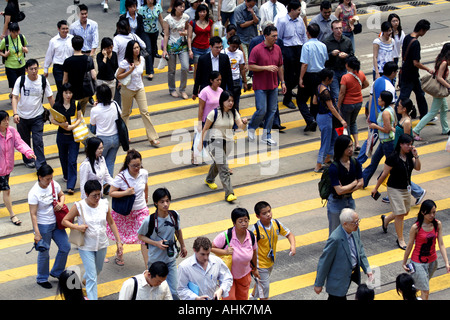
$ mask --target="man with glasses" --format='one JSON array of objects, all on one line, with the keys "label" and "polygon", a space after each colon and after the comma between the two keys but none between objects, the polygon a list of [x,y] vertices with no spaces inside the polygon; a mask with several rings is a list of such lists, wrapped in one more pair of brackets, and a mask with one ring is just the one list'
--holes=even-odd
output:
[{"label": "man with glasses", "polygon": [[233,89],[233,83],[232,72],[229,58],[227,54],[220,52],[223,48],[222,40],[219,36],[215,36],[210,39],[211,52],[203,55],[199,57],[192,97],[194,101],[202,89],[210,84],[209,77],[212,71],[217,71],[221,74],[222,78],[221,88],[224,90],[228,90],[231,92]]},{"label": "man with glasses", "polygon": [[347,208],[342,210],[340,217],[341,225],[332,232],[326,244],[318,263],[317,274],[314,285],[314,290],[317,294],[321,293],[324,285],[326,282],[326,291],[328,294],[328,300],[346,300],[346,295],[352,280],[359,285],[361,281],[360,267],[361,267],[371,281],[373,275],[361,241],[359,228],[360,220],[358,214],[352,209]]},{"label": "man with glasses", "polygon": [[44,151],[43,135],[44,119],[43,97],[46,96],[52,108],[54,103],[53,93],[47,79],[43,76],[38,75],[39,65],[37,60],[33,59],[28,59],[25,65],[25,69],[27,74],[20,77],[16,80],[12,93],[12,106],[14,123],[17,123],[17,130],[24,142],[31,146],[31,137],[33,142],[33,149],[36,156],[36,162],[23,156],[23,160],[26,167],[39,169],[46,161]]}]

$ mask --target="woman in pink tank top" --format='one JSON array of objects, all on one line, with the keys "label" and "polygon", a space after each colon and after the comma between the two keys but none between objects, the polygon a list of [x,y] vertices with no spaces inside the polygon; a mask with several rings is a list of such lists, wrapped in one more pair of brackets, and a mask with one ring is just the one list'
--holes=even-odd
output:
[{"label": "woman in pink tank top", "polygon": [[[410,229],[409,242],[406,248],[402,265],[405,271],[410,272],[414,280],[416,289],[421,290],[421,296],[422,300],[428,300],[429,292],[429,281],[437,268],[436,239],[438,242],[440,251],[444,261],[447,273],[450,273],[450,267],[442,235],[442,225],[440,221],[435,218],[436,214],[436,205],[434,201],[428,199],[423,202],[418,214],[417,220]],[[407,260],[414,246],[411,258],[411,263],[407,265]]]}]

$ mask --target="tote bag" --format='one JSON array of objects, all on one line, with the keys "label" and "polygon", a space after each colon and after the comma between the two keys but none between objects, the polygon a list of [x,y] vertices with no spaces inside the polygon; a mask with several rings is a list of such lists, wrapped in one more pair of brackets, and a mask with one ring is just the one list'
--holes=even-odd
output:
[{"label": "tote bag", "polygon": [[[69,242],[79,247],[84,246],[84,232],[80,231],[76,229],[71,229],[70,231],[69,238]],[[80,209],[80,213],[83,219],[83,222],[85,222],[82,205],[80,204],[82,203],[78,202]]]},{"label": "tote bag", "polygon": [[426,74],[420,79],[422,88],[423,91],[434,97],[439,98],[443,98],[449,96],[450,91],[440,83],[438,81],[435,77],[435,75],[430,74]]},{"label": "tote bag", "polygon": [[[232,262],[232,255],[222,255],[221,258],[227,266],[231,272]],[[227,231],[224,232],[226,241],[228,246],[230,246],[229,240],[228,238]]]},{"label": "tote bag", "polygon": [[[83,142],[88,138],[89,130],[83,117],[82,115],[81,117],[81,122],[72,131],[75,143],[76,142]],[[76,107],[75,115],[71,117],[71,123],[72,123],[76,122],[77,118],[77,116],[78,108]]]}]

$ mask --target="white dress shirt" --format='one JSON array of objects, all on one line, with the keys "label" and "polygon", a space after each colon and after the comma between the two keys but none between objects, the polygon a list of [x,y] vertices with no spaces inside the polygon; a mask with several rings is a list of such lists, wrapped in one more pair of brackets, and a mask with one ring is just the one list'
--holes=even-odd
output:
[{"label": "white dress shirt", "polygon": [[[275,5],[272,1],[268,1],[261,5],[260,10],[260,17],[261,17],[259,25],[259,30],[263,31],[262,27],[266,21],[270,21],[274,23],[275,26],[279,17],[285,16],[288,12],[287,13],[287,8],[281,3],[277,1],[276,0]],[[273,7],[276,6],[276,10],[277,14],[276,14],[275,18],[273,17],[274,13]]]},{"label": "white dress shirt", "polygon": [[98,160],[94,161],[95,174],[93,171],[90,163],[87,157],[80,165],[79,169],[80,181],[80,185],[81,199],[85,199],[86,195],[84,190],[84,186],[87,181],[91,180],[95,180],[99,181],[102,187],[102,193],[103,191],[103,185],[106,183],[112,186],[113,179],[110,175],[106,165],[106,161],[102,155]]},{"label": "white dress shirt", "polygon": [[[136,296],[136,300],[173,300],[171,292],[169,287],[167,281],[163,281],[160,286],[154,287],[150,286],[146,280],[143,272],[142,274],[136,275],[137,284],[138,286]],[[135,285],[134,279],[130,278],[124,282],[120,291],[118,300],[131,300],[132,298]]]},{"label": "white dress shirt", "polygon": [[[221,258],[214,255],[210,255],[206,270],[198,263],[195,254],[180,263],[178,267],[178,287],[177,291],[181,300],[194,300],[199,296],[207,296],[212,300],[218,284],[223,291],[222,297],[227,297],[233,283],[233,277],[230,271]],[[193,283],[199,287],[198,295],[189,289],[189,282]]]},{"label": "white dress shirt", "polygon": [[219,55],[216,56],[218,57],[214,57],[214,56],[211,51],[210,53],[212,64],[212,71],[219,71]]},{"label": "white dress shirt", "polygon": [[44,67],[44,73],[48,73],[48,70],[52,63],[62,65],[65,59],[73,55],[74,52],[71,41],[74,35],[67,34],[66,38],[62,38],[59,33],[49,41],[49,46],[45,56]]}]

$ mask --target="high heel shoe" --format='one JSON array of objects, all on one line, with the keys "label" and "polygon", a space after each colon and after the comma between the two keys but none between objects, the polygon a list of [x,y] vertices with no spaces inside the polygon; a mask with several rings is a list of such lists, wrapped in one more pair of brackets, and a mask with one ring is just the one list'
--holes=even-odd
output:
[{"label": "high heel shoe", "polygon": [[399,248],[403,250],[406,250],[406,244],[405,246],[401,246],[397,238],[396,242]]}]

